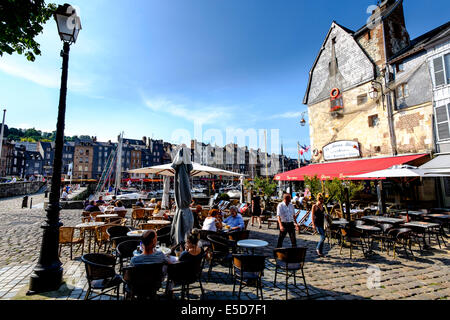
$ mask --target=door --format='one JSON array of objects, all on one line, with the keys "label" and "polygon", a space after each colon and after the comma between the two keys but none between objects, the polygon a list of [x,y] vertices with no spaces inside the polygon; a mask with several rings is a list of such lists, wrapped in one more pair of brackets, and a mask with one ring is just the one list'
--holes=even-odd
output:
[{"label": "door", "polygon": [[441,178],[441,181],[443,193],[443,203],[444,207],[450,207],[450,178]]}]

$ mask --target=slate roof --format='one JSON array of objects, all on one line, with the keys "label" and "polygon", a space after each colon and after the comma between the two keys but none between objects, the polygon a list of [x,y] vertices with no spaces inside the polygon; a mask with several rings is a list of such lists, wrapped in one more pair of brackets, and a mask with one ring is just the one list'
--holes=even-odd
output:
[{"label": "slate roof", "polygon": [[394,63],[414,54],[423,51],[429,43],[439,39],[446,36],[450,35],[450,21],[412,40],[409,46],[402,50],[390,59],[389,63]]}]

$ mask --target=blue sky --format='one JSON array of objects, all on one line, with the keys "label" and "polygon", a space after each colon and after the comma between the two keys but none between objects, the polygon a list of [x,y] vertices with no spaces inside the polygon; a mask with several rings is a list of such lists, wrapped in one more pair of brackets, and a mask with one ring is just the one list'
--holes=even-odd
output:
[{"label": "blue sky", "polygon": [[[377,1],[273,0],[141,0],[130,1],[103,0],[74,0],[70,3],[79,8],[83,29],[76,44],[71,47],[66,122],[66,135],[86,135],[97,136],[99,140],[115,140],[121,130],[127,138],[152,137],[174,142],[174,133],[189,132],[194,137],[194,120],[202,119],[202,132],[213,130],[222,134],[226,143],[226,129],[265,129],[270,130],[277,129],[287,155],[297,158],[296,143],[309,144],[309,128],[299,126],[300,115],[307,109],[302,103],[310,69],[333,19],[352,30],[360,28],[369,19],[366,9]],[[33,127],[45,131],[55,131],[59,92],[61,60],[59,55],[62,45],[58,37],[55,22],[51,19],[38,39],[41,44],[42,55],[33,63],[18,55],[0,57],[0,107],[7,109],[7,125],[14,127]],[[421,1],[405,0],[406,24],[412,39],[448,21],[450,2],[445,0]]]}]

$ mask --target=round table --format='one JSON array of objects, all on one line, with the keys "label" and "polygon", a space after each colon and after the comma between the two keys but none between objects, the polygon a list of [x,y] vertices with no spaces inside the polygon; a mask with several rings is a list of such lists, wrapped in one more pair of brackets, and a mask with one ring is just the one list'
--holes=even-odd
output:
[{"label": "round table", "polygon": [[252,250],[252,254],[254,254],[254,250],[258,248],[262,248],[268,246],[269,243],[263,240],[253,239],[249,239],[245,240],[241,240],[237,242],[237,246],[247,249],[251,249]]},{"label": "round table", "polygon": [[132,230],[134,231],[130,231],[126,234],[128,235],[126,236],[139,238],[148,230]]},{"label": "round table", "polygon": [[91,246],[91,241],[93,237],[94,239],[94,234],[95,228],[101,226],[105,225],[105,223],[103,222],[85,222],[87,223],[83,223],[76,225],[76,228],[84,229],[88,231],[88,251],[90,254]]},{"label": "round table", "polygon": [[97,215],[96,218],[99,218],[103,220],[105,219],[112,218],[116,218],[120,217],[116,214],[104,214],[100,215]]},{"label": "round table", "polygon": [[[157,252],[161,252],[165,255],[169,255],[171,253],[171,249],[167,247],[162,247],[158,246],[155,248]],[[133,254],[134,256],[138,256],[142,255],[142,252],[138,252],[136,249],[134,252],[133,250]],[[174,258],[176,258],[175,256]]]},{"label": "round table", "polygon": [[372,246],[373,242],[373,238],[371,242],[370,236],[372,233],[376,233],[381,232],[381,229],[378,227],[366,225],[360,225],[355,227],[362,232],[364,236],[362,238],[364,246],[368,247],[367,248],[367,251],[362,253],[365,255],[369,254],[373,254]]},{"label": "round table", "polygon": [[170,221],[162,220],[149,220],[148,219],[147,224],[152,224],[160,226],[164,226],[172,224],[171,223]]}]

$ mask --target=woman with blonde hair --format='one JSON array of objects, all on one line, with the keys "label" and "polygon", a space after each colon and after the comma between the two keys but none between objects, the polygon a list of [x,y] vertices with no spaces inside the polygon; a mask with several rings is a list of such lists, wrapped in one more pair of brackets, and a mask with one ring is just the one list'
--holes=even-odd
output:
[{"label": "woman with blonde hair", "polygon": [[312,218],[313,228],[319,233],[320,237],[320,239],[316,248],[317,255],[320,257],[324,256],[323,253],[323,247],[325,239],[324,223],[325,217],[324,196],[321,192],[317,196],[317,202],[312,207]]},{"label": "woman with blonde hair", "polygon": [[[162,202],[160,201],[158,201],[153,212],[153,215],[157,215],[162,209]],[[160,214],[161,216],[163,215],[161,214]]]}]

